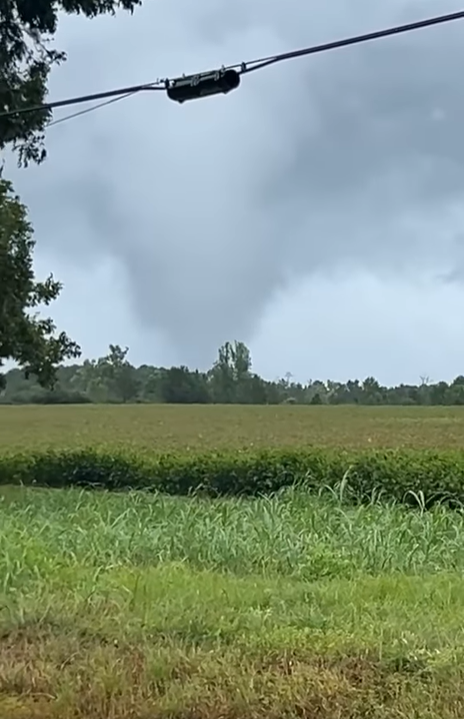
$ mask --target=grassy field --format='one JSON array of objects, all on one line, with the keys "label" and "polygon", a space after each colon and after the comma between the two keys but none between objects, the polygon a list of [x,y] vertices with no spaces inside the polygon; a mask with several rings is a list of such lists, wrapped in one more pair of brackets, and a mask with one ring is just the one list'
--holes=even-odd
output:
[{"label": "grassy field", "polygon": [[228,406],[130,405],[126,406],[85,405],[81,406],[0,406],[0,449],[21,449],[25,447],[71,447],[103,444],[134,445],[148,450],[187,447],[198,449],[241,447],[299,446],[311,444],[325,446],[360,448],[373,447],[464,448],[464,408],[430,407],[371,407]]},{"label": "grassy field", "polygon": [[441,508],[423,515],[395,507],[372,506],[348,510],[329,497],[315,499],[291,490],[276,499],[212,501],[147,496],[142,494],[118,495],[60,490],[6,489],[0,504],[0,579],[2,584],[0,662],[0,717],[52,719],[144,719],[162,717],[319,717],[323,718],[462,717],[464,713],[462,670],[464,627],[464,518]]},{"label": "grassy field", "polygon": [[[125,494],[4,487],[0,489],[0,718],[10,719],[396,719],[461,719],[464,715],[464,514],[438,506],[427,512],[385,503],[351,508],[329,492],[317,497],[292,488],[272,498],[214,500],[133,493]],[[283,445],[460,447],[464,440],[464,409],[163,407],[6,407],[0,408],[0,450],[104,444],[134,444],[146,450],[175,447],[203,448]]]}]

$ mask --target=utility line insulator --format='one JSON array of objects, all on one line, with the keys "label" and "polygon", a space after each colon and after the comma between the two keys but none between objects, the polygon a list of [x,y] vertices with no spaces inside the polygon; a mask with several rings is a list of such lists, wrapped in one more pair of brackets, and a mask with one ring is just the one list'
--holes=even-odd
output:
[{"label": "utility line insulator", "polygon": [[170,99],[180,103],[191,100],[218,94],[226,94],[235,89],[240,85],[240,75],[235,69],[222,69],[217,71],[182,77],[171,81],[166,88],[167,94]]}]

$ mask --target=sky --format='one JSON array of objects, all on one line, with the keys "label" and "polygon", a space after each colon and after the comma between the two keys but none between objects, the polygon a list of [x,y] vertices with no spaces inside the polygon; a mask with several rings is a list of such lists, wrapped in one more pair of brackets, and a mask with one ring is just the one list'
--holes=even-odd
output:
[{"label": "sky", "polygon": [[[385,384],[450,379],[464,371],[464,93],[460,77],[464,61],[464,21],[277,65],[245,77],[238,91],[178,106],[161,93],[144,93],[48,129],[48,158],[41,166],[18,170],[10,161],[8,173],[29,210],[37,242],[35,267],[41,277],[51,272],[65,284],[61,298],[52,306],[57,325],[81,344],[85,357],[105,355],[110,342],[130,347],[129,358],[135,364],[210,366],[224,340],[243,340],[250,347],[255,371],[270,379],[290,373],[298,380],[375,377]],[[455,0],[390,0],[385,4],[366,0],[186,0],[148,0],[134,13],[94,19],[63,16],[55,44],[68,53],[68,62],[52,72],[50,100],[196,72],[462,9]],[[55,119],[70,113],[56,110]]]}]

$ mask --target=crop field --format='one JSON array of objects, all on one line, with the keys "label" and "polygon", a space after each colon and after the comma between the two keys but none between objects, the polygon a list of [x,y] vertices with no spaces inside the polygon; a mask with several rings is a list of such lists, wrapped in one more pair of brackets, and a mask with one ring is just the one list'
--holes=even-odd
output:
[{"label": "crop field", "polygon": [[198,449],[256,447],[299,447],[308,445],[355,448],[384,447],[443,448],[464,448],[464,408],[432,407],[362,407],[250,406],[102,405],[84,405],[80,406],[0,406],[0,450],[45,447],[70,447],[106,444],[130,446],[150,450],[181,448]]},{"label": "crop field", "polygon": [[[80,462],[91,474],[95,446],[108,455],[127,448],[129,457],[160,452],[192,458],[176,476],[211,454],[215,471],[222,476],[221,451],[272,449],[298,452],[309,444],[331,453],[347,447],[353,456],[379,448],[412,447],[418,483],[423,473],[419,459],[423,450],[451,452],[449,467],[458,467],[461,448],[464,454],[464,408],[422,408],[87,406],[79,407],[0,407],[0,718],[15,719],[463,719],[464,710],[464,511],[438,502],[426,510],[416,483],[414,508],[378,493],[362,503],[351,502],[344,477],[331,487],[287,486],[272,494],[252,497],[172,496],[156,491],[89,491],[65,485],[59,489],[8,484],[8,471],[30,454],[29,473],[48,466],[73,476],[72,461]],[[65,462],[59,452],[80,449]],[[438,481],[447,476],[440,464]]]}]

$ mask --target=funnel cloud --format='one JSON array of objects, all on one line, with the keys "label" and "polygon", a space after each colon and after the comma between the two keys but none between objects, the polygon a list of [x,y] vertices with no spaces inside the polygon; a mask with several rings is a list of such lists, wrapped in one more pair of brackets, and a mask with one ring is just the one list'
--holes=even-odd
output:
[{"label": "funnel cloud", "polygon": [[[420,374],[458,375],[462,306],[464,154],[464,95],[460,83],[464,57],[464,21],[283,63],[247,76],[231,94],[178,105],[161,93],[144,93],[49,129],[48,158],[43,166],[9,172],[31,213],[38,244],[38,267],[53,271],[66,282],[58,317],[92,355],[105,350],[102,339],[131,345],[133,361],[158,363],[172,361],[204,367],[212,362],[217,346],[228,338],[250,342],[258,370],[272,376],[290,370],[302,380],[316,376],[339,378],[375,374],[383,381],[415,381]],[[169,4],[149,0],[133,14],[92,20],[64,16],[56,44],[68,52],[68,62],[53,73],[49,97],[58,98],[204,70],[460,9],[454,2],[405,0],[377,3],[366,0],[324,3],[301,0],[173,0]],[[448,356],[436,352],[437,340]],[[389,348],[397,359],[387,362]]]}]

